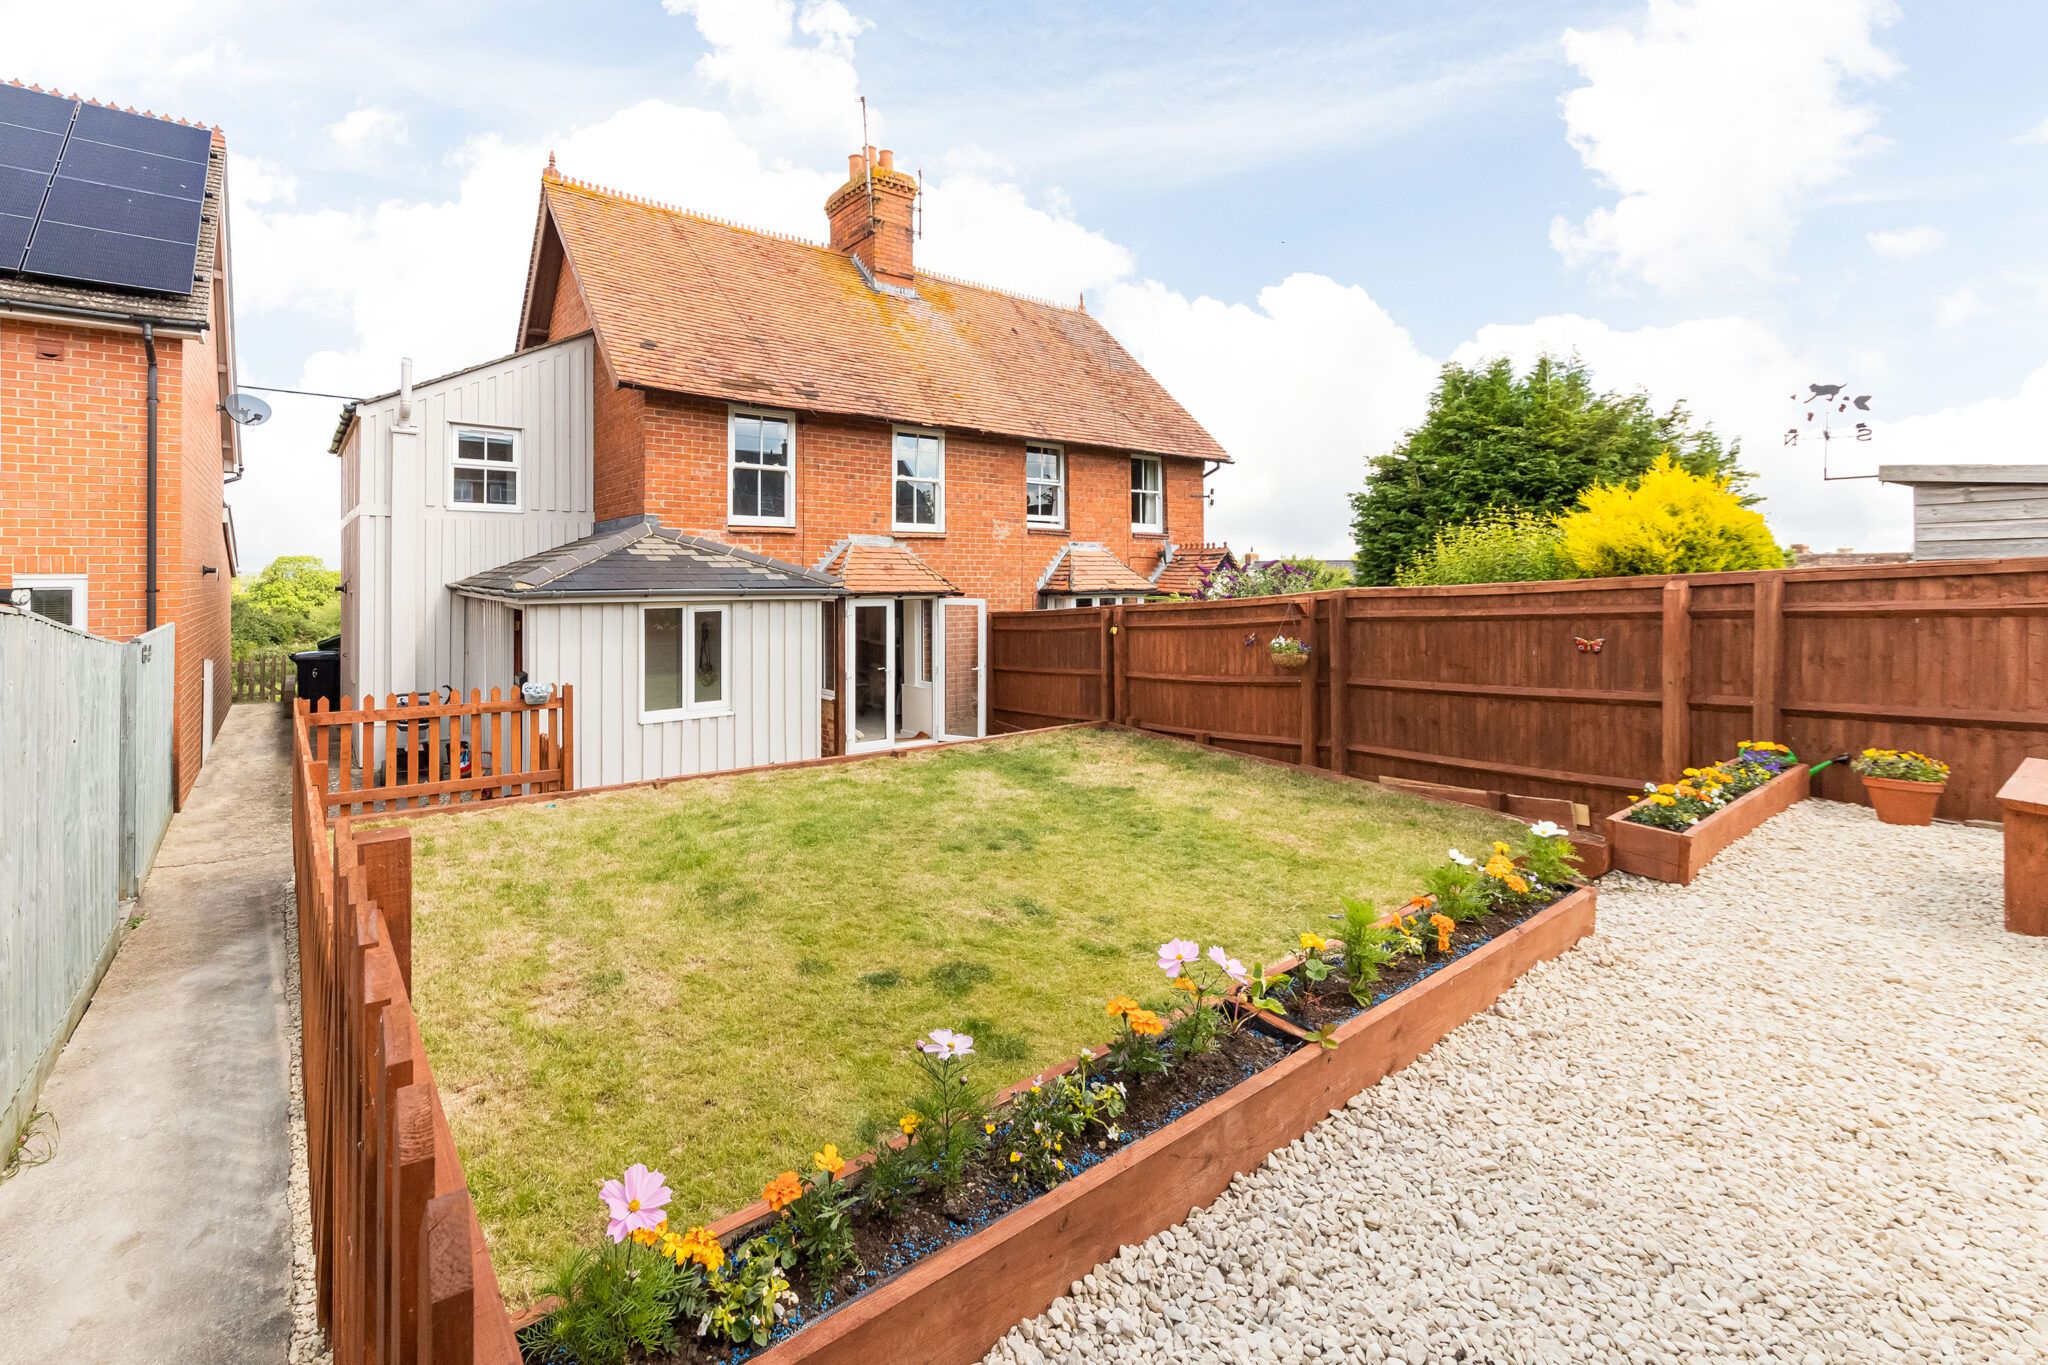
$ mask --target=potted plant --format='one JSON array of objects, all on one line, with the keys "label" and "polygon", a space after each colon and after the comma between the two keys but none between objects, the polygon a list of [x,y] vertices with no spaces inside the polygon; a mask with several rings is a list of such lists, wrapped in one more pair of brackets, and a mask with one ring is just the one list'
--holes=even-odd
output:
[{"label": "potted plant", "polygon": [[1645,794],[1634,804],[1607,818],[1608,834],[1614,869],[1662,881],[1687,885],[1719,852],[1810,793],[1810,771],[1788,747],[1771,741],[1744,740],[1733,757],[1702,768],[1686,768],[1677,782],[1645,784]]},{"label": "potted plant", "polygon": [[1935,808],[1949,775],[1949,766],[1918,752],[1868,748],[1852,761],[1851,768],[1861,776],[1871,803],[1881,821],[1889,824],[1925,826],[1932,823]]},{"label": "potted plant", "polygon": [[1277,635],[1270,642],[1269,649],[1274,662],[1284,668],[1299,669],[1307,666],[1310,659],[1310,648],[1304,641],[1285,635]]}]

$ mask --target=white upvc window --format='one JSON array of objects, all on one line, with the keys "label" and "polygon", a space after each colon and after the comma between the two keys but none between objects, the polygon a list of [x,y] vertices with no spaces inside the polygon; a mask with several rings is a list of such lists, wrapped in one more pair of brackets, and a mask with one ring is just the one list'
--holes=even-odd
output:
[{"label": "white upvc window", "polygon": [[517,430],[462,425],[451,428],[452,445],[449,501],[451,506],[482,510],[519,512],[520,440]]},{"label": "white upvc window", "polygon": [[1131,478],[1131,528],[1134,532],[1159,533],[1164,531],[1163,465],[1161,459],[1155,456],[1133,455],[1130,460]]},{"label": "white upvc window", "polygon": [[729,416],[729,523],[734,525],[795,526],[794,416],[788,412],[732,407]]},{"label": "white upvc window", "polygon": [[1066,517],[1065,478],[1066,468],[1062,446],[1032,443],[1026,445],[1026,521],[1029,526],[1064,527]]},{"label": "white upvc window", "polygon": [[897,426],[893,434],[893,528],[898,531],[944,531],[944,436],[938,431]]},{"label": "white upvc window", "polygon": [[11,586],[17,589],[26,589],[29,594],[27,610],[48,619],[69,625],[82,631],[88,630],[88,579],[85,575],[49,574],[13,575]]},{"label": "white upvc window", "polygon": [[642,608],[642,722],[649,722],[729,713],[731,709],[728,675],[729,611],[724,605],[663,607],[650,605]]}]

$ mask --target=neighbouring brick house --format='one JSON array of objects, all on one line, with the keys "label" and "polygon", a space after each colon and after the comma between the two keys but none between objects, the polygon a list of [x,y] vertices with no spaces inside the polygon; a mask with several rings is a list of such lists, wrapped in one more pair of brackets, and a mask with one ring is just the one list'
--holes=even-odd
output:
[{"label": "neighbouring brick house", "polygon": [[[0,593],[25,589],[32,610],[100,636],[122,638],[175,622],[176,687],[173,791],[183,801],[230,703],[230,597],[236,564],[222,485],[240,472],[239,429],[222,412],[221,398],[233,389],[233,348],[224,185],[225,147],[222,133],[0,82]],[[93,215],[110,213],[112,226],[143,227],[157,204],[196,221],[196,248],[93,225]],[[138,249],[185,288],[143,289],[110,283],[130,262]],[[116,184],[65,185],[59,156]],[[38,245],[87,244],[67,255],[39,254]],[[147,515],[154,482],[155,521]]]},{"label": "neighbouring brick house", "polygon": [[[916,181],[871,147],[850,157],[848,179],[825,202],[826,244],[745,228],[545,172],[515,354],[413,391],[420,413],[399,423],[388,394],[346,417],[335,445],[344,462],[344,689],[371,692],[492,685],[514,673],[580,685],[579,780],[618,780],[982,733],[985,611],[1145,600],[1175,565],[1176,546],[1204,543],[1205,475],[1230,457],[1083,307],[1064,307],[919,271],[913,259]],[[541,600],[496,569],[555,548],[604,557],[615,571],[580,579],[629,611],[539,626],[527,615]],[[762,589],[783,615],[754,612],[742,599],[677,608],[684,591],[652,566],[722,548],[793,574]],[[384,488],[423,488],[421,537],[378,519]],[[695,669],[717,695],[702,714],[649,700]],[[781,691],[761,699],[728,677],[744,664]],[[440,567],[415,593],[402,588],[416,563]],[[806,709],[817,723],[762,723]],[[617,531],[653,527],[622,549]],[[597,689],[607,718],[590,734]]]}]

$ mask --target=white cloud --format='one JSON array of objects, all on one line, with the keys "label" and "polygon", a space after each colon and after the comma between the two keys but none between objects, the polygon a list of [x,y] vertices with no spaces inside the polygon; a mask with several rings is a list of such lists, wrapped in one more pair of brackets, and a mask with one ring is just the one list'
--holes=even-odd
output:
[{"label": "white cloud", "polygon": [[2039,433],[2038,414],[2048,402],[2048,364],[2042,365],[2024,380],[2014,395],[1989,398],[1901,420],[1882,429],[1882,459],[1885,464],[1953,463],[1966,464],[2039,463],[2048,460],[2048,444]]},{"label": "white cloud", "polygon": [[2048,145],[2048,118],[2044,118],[2041,122],[2010,139],[2010,142],[2016,145]]},{"label": "white cloud", "polygon": [[[854,39],[871,25],[836,0],[730,0],[662,0],[667,12],[691,17],[710,49],[697,63],[697,74],[729,94],[761,130],[775,137],[833,141],[849,152],[860,144],[859,92],[853,58]],[[869,132],[879,139],[879,121],[873,121]]]},{"label": "white cloud", "polygon": [[1044,207],[1032,205],[1021,186],[990,173],[970,171],[934,178],[928,182],[923,206],[926,235],[916,246],[919,267],[1069,304],[1084,290],[1096,291],[1131,274],[1135,260],[1126,248],[1076,222],[1056,195]]},{"label": "white cloud", "polygon": [[1562,101],[1568,137],[1589,170],[1620,197],[1575,225],[1561,217],[1552,222],[1551,241],[1570,264],[1602,265],[1666,291],[1683,292],[1718,282],[1763,279],[1772,275],[1792,236],[1808,191],[1843,175],[1854,160],[1881,145],[1875,109],[1849,100],[1846,87],[1891,76],[1899,64],[1874,43],[1873,30],[1896,17],[1889,0],[1651,0],[1639,25],[1565,33],[1565,54],[1587,81]]},{"label": "white cloud", "polygon": [[1866,234],[1866,242],[1879,257],[1895,260],[1905,260],[1928,253],[1941,247],[1946,241],[1945,233],[1938,227],[1923,225],[1908,228],[1872,231]]},{"label": "white cloud", "polygon": [[397,111],[375,106],[363,106],[355,109],[327,128],[328,140],[345,156],[356,161],[367,161],[403,146],[411,140],[408,120]]},{"label": "white cloud", "polygon": [[[1487,326],[1453,352],[1452,359],[1468,365],[1502,354],[1524,367],[1541,353],[1580,355],[1601,389],[1646,391],[1659,410],[1683,399],[1697,422],[1710,425],[1725,438],[1741,440],[1743,466],[1757,475],[1750,489],[1764,497],[1761,509],[1782,541],[1873,550],[1906,548],[1910,539],[1908,501],[1900,491],[1869,481],[1823,481],[1820,448],[1804,433],[1798,446],[1783,445],[1783,433],[1798,422],[1802,410],[1788,395],[1804,394],[1807,382],[1845,377],[1823,370],[1824,362],[1789,344],[1764,323],[1743,317],[1707,318],[1625,331],[1578,315],[1559,315],[1526,324]],[[1879,441],[1866,445],[1836,445],[1827,462],[1832,474],[1872,472],[1878,458],[1891,459],[1888,428],[1879,418]]]},{"label": "white cloud", "polygon": [[1217,503],[1207,518],[1208,534],[1242,549],[1338,556],[1351,552],[1349,494],[1362,484],[1365,457],[1388,450],[1423,414],[1438,366],[1364,289],[1312,274],[1296,274],[1260,291],[1255,308],[1203,297],[1191,300],[1152,280],[1115,286],[1104,292],[1100,310],[1104,323],[1238,460],[1211,479]]}]

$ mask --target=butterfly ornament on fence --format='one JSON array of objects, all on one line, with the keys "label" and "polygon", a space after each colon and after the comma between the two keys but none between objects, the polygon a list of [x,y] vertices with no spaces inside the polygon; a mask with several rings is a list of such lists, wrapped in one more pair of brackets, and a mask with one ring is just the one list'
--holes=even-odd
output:
[{"label": "butterfly ornament on fence", "polygon": [[1598,654],[1602,652],[1605,643],[1604,637],[1600,638],[1588,639],[1575,637],[1575,642],[1578,652],[1585,654]]}]

